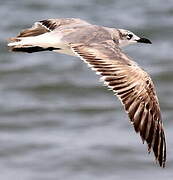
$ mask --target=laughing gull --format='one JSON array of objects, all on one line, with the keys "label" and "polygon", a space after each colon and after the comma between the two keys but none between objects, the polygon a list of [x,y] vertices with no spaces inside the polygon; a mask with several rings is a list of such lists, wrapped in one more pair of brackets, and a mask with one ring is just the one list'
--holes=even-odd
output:
[{"label": "laughing gull", "polygon": [[151,41],[145,38],[141,38],[128,30],[111,28],[91,24],[83,20],[74,18],[65,18],[61,19],[49,19],[36,22],[31,28],[24,30],[15,38],[10,38],[10,41],[8,45],[11,51],[20,52],[27,52],[29,53],[41,51],[51,51],[76,56],[80,58],[91,67],[91,69],[101,76],[101,79],[107,87],[113,91],[118,97],[122,103],[136,132],[140,134],[142,141],[147,143],[149,153],[152,149],[155,156],[156,162],[158,162],[161,167],[165,167],[166,157],[166,144],[164,130],[161,115],[159,104],[154,85],[149,75],[142,69],[128,56],[119,48],[127,45],[137,43],[147,43],[151,44]]}]

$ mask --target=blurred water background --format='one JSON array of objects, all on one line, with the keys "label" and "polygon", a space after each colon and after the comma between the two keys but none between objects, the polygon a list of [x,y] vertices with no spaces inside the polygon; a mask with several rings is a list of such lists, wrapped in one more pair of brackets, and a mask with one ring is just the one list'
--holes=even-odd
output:
[{"label": "blurred water background", "polygon": [[[125,0],[33,0],[0,0],[0,94],[0,179],[5,180],[117,180],[132,180],[160,179],[173,180],[173,62],[173,0],[147,0],[143,1],[135,0],[131,1]],[[130,125],[129,120],[117,98],[98,82],[99,77],[86,66],[80,59],[50,52],[35,53],[33,54],[9,53],[6,47],[6,39],[15,35],[22,29],[30,27],[36,21],[49,18],[60,18],[62,17],[77,17],[96,24],[112,27],[129,29],[140,36],[145,36],[152,40],[153,45],[135,45],[127,47],[125,51],[137,61],[143,68],[149,72],[155,83],[160,102],[166,132],[168,151],[166,168],[162,169],[155,164],[153,154],[147,155],[147,146],[142,144],[141,140]]]}]

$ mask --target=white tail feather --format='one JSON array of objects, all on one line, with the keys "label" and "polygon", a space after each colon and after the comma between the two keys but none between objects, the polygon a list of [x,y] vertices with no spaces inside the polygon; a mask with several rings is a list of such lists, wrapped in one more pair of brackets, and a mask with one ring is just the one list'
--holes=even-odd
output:
[{"label": "white tail feather", "polygon": [[16,39],[8,44],[8,47],[13,47],[17,46],[18,48],[18,46],[23,47],[34,46],[38,46],[44,48],[52,47],[59,48],[59,47],[61,43],[60,41],[61,37],[57,36],[52,35],[54,34],[48,33],[47,33],[40,35],[36,36],[16,38]]}]

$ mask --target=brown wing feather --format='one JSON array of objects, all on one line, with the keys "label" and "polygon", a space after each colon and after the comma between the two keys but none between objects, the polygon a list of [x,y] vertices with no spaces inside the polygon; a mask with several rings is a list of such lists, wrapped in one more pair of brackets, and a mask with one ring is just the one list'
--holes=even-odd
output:
[{"label": "brown wing feather", "polygon": [[[70,25],[75,24],[73,25],[82,24],[90,24],[88,23],[87,22],[80,19],[74,18],[62,18],[60,19],[50,19],[44,20],[37,22],[30,28],[26,29],[19,33],[19,34],[16,38],[26,37],[33,36],[37,36],[45,33],[48,32],[55,30],[57,28],[62,27],[68,25]],[[14,37],[14,41],[16,40]]]},{"label": "brown wing feather", "polygon": [[60,19],[50,19],[39,21],[40,24],[50,31],[52,31],[56,29],[57,28],[69,25],[72,26],[74,23],[74,25],[81,24],[89,24],[89,23],[83,20],[76,18],[62,18]]},{"label": "brown wing feather", "polygon": [[139,67],[139,66],[123,53],[121,51],[113,42],[103,42],[102,44],[80,45],[72,45],[73,51],[85,61],[95,71],[102,76],[102,79],[106,85],[114,91],[120,99],[126,110],[133,125],[136,132],[139,132],[143,142],[146,141],[148,145],[148,151],[150,152],[151,148],[155,154],[156,162],[159,162],[160,166],[163,167],[165,166],[166,156],[166,147],[165,136],[161,116],[160,109],[154,86],[152,81],[148,74]]},{"label": "brown wing feather", "polygon": [[42,23],[36,22],[32,27],[24,30],[20,32],[18,36],[16,37],[19,38],[24,37],[37,36],[43,34],[47,32],[49,32],[49,30],[43,26],[40,24]]}]

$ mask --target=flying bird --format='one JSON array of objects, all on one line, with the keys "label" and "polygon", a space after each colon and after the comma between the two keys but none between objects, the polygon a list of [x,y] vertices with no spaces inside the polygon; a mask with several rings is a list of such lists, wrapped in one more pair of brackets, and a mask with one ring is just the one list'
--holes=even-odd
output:
[{"label": "flying bird", "polygon": [[42,51],[52,51],[69,55],[76,56],[89,65],[97,74],[101,76],[101,79],[108,88],[112,90],[114,94],[118,96],[128,114],[130,121],[133,125],[136,132],[140,134],[142,141],[147,143],[148,148],[148,152],[153,151],[155,156],[156,162],[158,162],[161,167],[165,167],[166,157],[166,144],[164,131],[160,108],[154,85],[148,73],[141,69],[136,62],[122,51],[121,48],[127,45],[137,43],[146,43],[151,44],[151,41],[145,38],[141,38],[128,30],[111,28],[91,24],[83,20],[74,18],[63,18],[61,19],[49,19],[36,22],[31,28],[21,31],[17,37],[10,38],[8,46],[11,51],[20,52],[26,52],[30,53]]}]

